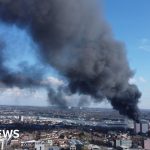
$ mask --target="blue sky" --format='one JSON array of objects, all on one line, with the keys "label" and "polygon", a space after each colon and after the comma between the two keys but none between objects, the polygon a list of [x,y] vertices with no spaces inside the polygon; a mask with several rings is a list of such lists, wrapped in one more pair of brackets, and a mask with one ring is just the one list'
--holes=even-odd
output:
[{"label": "blue sky", "polygon": [[141,108],[150,108],[150,18],[150,11],[149,7],[150,5],[150,1],[148,0],[103,0],[103,8],[105,17],[107,21],[110,25],[114,34],[115,38],[125,43],[126,48],[127,52],[127,56],[131,67],[135,72],[135,76],[132,82],[136,83],[139,87],[143,94],[140,104],[139,104]]},{"label": "blue sky", "polygon": [[[150,18],[149,20],[150,10],[149,8],[150,4],[150,0],[103,0],[103,9],[104,15],[111,28],[115,38],[121,41],[125,44],[127,52],[127,56],[131,67],[135,72],[135,77],[130,81],[138,85],[143,94],[142,98],[141,98],[139,106],[142,108],[150,108],[150,32],[149,28],[150,26]],[[26,32],[25,30],[19,29],[15,26],[10,26],[0,23],[0,35],[7,44],[6,50],[8,51],[8,55],[11,52],[9,59],[9,62],[5,62],[16,69],[16,64],[21,61],[27,61],[31,64],[34,64],[38,61],[33,52],[38,48]],[[46,93],[44,91],[36,92],[28,92],[25,90],[20,90],[16,88],[12,89],[8,89],[0,94],[0,104],[12,104],[37,105],[35,104],[43,105],[47,105],[46,97]],[[54,76],[56,75],[55,71],[51,69],[50,74]],[[106,104],[102,104],[101,107],[108,105]],[[27,102],[26,99],[31,99]]]}]

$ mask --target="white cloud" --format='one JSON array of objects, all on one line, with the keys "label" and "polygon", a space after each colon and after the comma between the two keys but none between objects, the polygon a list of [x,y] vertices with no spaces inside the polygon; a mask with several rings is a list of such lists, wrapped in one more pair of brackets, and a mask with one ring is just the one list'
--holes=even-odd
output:
[{"label": "white cloud", "polygon": [[58,87],[62,85],[64,85],[64,81],[55,77],[51,76],[48,76],[46,79],[41,82],[42,84],[46,85],[50,85],[55,88]]},{"label": "white cloud", "polygon": [[144,38],[140,41],[139,48],[140,50],[144,50],[145,51],[150,52],[150,39]]},{"label": "white cloud", "polygon": [[146,83],[147,82],[145,78],[141,76],[140,78],[139,76],[139,81],[142,83]]},{"label": "white cloud", "polygon": [[43,89],[35,89],[37,90],[29,89],[20,89],[16,87],[12,88],[6,88],[1,91],[0,96],[0,104],[3,105],[29,105],[40,106],[44,106],[48,105],[47,98],[47,94],[45,90]]},{"label": "white cloud", "polygon": [[147,80],[142,76],[138,77],[135,77],[130,79],[129,82],[131,84],[142,84],[140,83],[144,84],[147,83]]},{"label": "white cloud", "polygon": [[130,84],[136,84],[137,82],[138,81],[134,78],[130,78],[129,81]]},{"label": "white cloud", "polygon": [[47,78],[47,81],[53,85],[58,86],[60,86],[64,84],[64,81],[54,77],[50,76]]},{"label": "white cloud", "polygon": [[[47,97],[47,93],[46,89],[42,88],[36,88],[38,89],[32,88],[21,89],[17,87],[10,88],[3,86],[1,86],[0,89],[0,105],[31,105],[40,106],[38,105],[44,106],[48,105]],[[41,80],[41,84],[45,85],[50,86],[55,89],[56,88],[62,85],[65,85],[64,81],[55,77],[51,76],[48,77],[42,81]]]},{"label": "white cloud", "polygon": [[[1,87],[0,90],[1,91],[0,96],[0,104],[3,105],[24,105],[43,106],[47,106],[50,104],[47,99],[47,91],[43,89],[20,89],[16,87],[12,88]],[[110,104],[105,101],[104,101],[101,103],[94,103],[94,101],[90,98],[88,96],[86,97],[83,95],[79,94],[75,94],[71,95],[65,96],[65,98],[68,103],[68,105],[73,106],[78,106],[79,103],[83,103],[84,106],[96,107],[100,107],[109,108],[110,106]],[[64,81],[55,77],[50,76],[41,82],[43,82],[43,84],[49,84],[55,88],[55,87],[57,88],[58,86],[65,85]],[[142,76],[138,76],[140,77],[131,78],[129,82],[131,84],[144,84],[144,87],[147,82],[147,80]],[[84,102],[79,102],[79,100],[83,101]],[[89,104],[88,102],[89,100]],[[83,97],[84,96],[84,99]]]}]

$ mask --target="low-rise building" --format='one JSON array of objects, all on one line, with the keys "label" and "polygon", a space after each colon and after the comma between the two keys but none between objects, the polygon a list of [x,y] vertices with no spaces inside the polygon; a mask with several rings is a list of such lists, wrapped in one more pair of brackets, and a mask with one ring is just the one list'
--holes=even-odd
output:
[{"label": "low-rise building", "polygon": [[117,148],[118,147],[127,148],[125,149],[130,148],[132,147],[132,140],[128,139],[117,139],[115,143],[115,147]]},{"label": "low-rise building", "polygon": [[100,150],[100,147],[96,145],[91,144],[88,146],[88,150]]},{"label": "low-rise building", "polygon": [[67,142],[69,142],[70,150],[81,150],[83,147],[83,143],[81,141],[74,139],[72,139]]},{"label": "low-rise building", "polygon": [[150,150],[150,139],[146,139],[145,141],[144,139],[144,149],[146,150]]}]

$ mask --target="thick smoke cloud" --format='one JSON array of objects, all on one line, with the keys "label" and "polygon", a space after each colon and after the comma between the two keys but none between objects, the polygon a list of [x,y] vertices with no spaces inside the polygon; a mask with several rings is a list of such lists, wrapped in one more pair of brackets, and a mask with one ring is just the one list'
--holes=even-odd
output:
[{"label": "thick smoke cloud", "polygon": [[[123,44],[115,40],[108,25],[101,14],[99,5],[97,0],[25,0],[0,0],[0,16],[1,20],[9,24],[15,24],[22,28],[26,28],[33,39],[40,47],[40,54],[44,61],[52,66],[59,71],[61,75],[65,76],[69,83],[68,88],[72,94],[77,93],[91,96],[96,102],[99,102],[106,98],[108,99],[114,108],[118,110],[121,114],[126,115],[131,118],[137,120],[138,118],[138,109],[137,104],[141,94],[136,86],[128,83],[133,74],[129,67],[126,56],[125,49]],[[55,94],[52,90],[49,90],[49,96],[55,99],[55,103],[63,104],[60,100],[62,91]]]}]

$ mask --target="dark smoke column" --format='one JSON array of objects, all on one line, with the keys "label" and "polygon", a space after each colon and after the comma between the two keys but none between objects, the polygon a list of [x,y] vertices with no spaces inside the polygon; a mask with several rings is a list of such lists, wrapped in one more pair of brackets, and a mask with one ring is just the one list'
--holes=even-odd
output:
[{"label": "dark smoke column", "polygon": [[138,122],[139,120],[139,111],[137,106],[139,101],[138,100],[141,96],[141,95],[138,90],[136,86],[134,85],[130,85],[126,91],[119,93],[115,96],[111,98],[110,99],[111,103],[114,108],[114,109],[119,110],[120,114],[125,114],[131,118],[132,119],[133,119]]},{"label": "dark smoke column", "polygon": [[[10,24],[15,24],[19,27],[27,28],[34,41],[39,45],[41,57],[49,64],[59,71],[61,75],[65,76],[69,83],[68,87],[71,93],[79,93],[91,96],[95,102],[101,102],[105,97],[109,100],[114,109],[118,110],[122,114],[137,121],[138,115],[138,100],[141,94],[136,86],[128,83],[133,74],[128,64],[124,45],[120,42],[115,40],[107,23],[101,14],[98,2],[97,0],[25,0],[0,0],[0,17],[3,22]],[[63,94],[53,94],[51,90],[49,93],[49,97],[57,97],[55,102],[57,103],[58,96]]]}]

